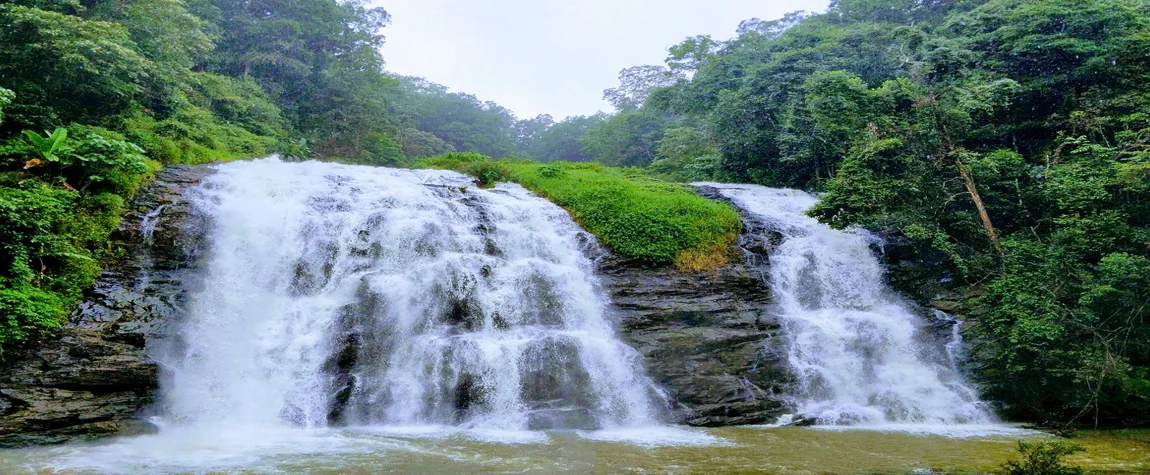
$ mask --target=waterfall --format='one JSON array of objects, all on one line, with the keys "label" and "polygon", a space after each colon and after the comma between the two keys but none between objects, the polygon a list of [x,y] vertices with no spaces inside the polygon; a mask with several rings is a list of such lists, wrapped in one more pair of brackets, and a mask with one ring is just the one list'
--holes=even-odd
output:
[{"label": "waterfall", "polygon": [[483,430],[607,429],[657,425],[661,417],[662,396],[642,371],[642,357],[615,337],[606,296],[595,278],[589,253],[597,244],[562,209],[516,185],[502,184],[491,190],[477,189],[467,177],[453,172],[400,170],[319,163],[288,163],[270,159],[224,165],[186,197],[205,223],[200,275],[192,285],[187,316],[151,349],[164,370],[159,410],[166,425],[218,427],[439,426]]},{"label": "waterfall", "polygon": [[[818,199],[805,192],[750,185],[698,184],[712,187],[771,230],[781,234],[784,240],[773,252],[764,274],[775,296],[787,346],[787,357],[798,382],[793,398],[798,414],[823,424],[840,425],[941,424],[979,424],[993,421],[989,413],[954,365],[959,349],[934,343],[927,335],[927,323],[912,306],[884,284],[884,269],[870,249],[877,239],[862,230],[838,231],[804,214]],[[961,344],[961,340],[953,339],[951,344]]]}]

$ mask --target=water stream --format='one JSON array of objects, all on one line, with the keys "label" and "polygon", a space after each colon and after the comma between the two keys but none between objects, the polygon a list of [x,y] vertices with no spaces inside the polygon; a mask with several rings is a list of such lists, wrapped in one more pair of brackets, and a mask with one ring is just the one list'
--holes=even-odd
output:
[{"label": "water stream", "polygon": [[927,321],[914,307],[886,286],[883,267],[870,248],[877,240],[863,230],[838,231],[804,214],[817,202],[817,197],[806,192],[749,185],[699,183],[712,186],[769,229],[783,236],[763,271],[775,296],[787,343],[788,361],[799,382],[793,398],[799,415],[827,425],[876,427],[901,425],[916,432],[925,426],[974,425],[989,425],[995,420],[956,368],[956,359],[961,355],[961,341],[939,342],[930,338]]},{"label": "water stream", "polygon": [[[171,447],[158,438],[133,439],[133,443],[78,444],[0,452],[0,473],[7,475],[202,474],[296,474],[329,475],[517,473],[546,474],[624,474],[631,473],[688,474],[868,475],[879,474],[991,474],[1002,462],[1016,457],[1016,437],[953,438],[892,432],[831,432],[790,427],[773,429],[753,428],[707,429],[707,436],[727,442],[718,445],[680,444],[649,445],[592,440],[572,433],[553,433],[547,442],[509,444],[458,435],[427,436],[383,434],[357,429],[297,431],[255,449],[250,442],[241,441],[229,451],[209,446]],[[1071,457],[1071,461],[1108,475],[1150,473],[1150,433],[1142,432],[1140,438],[1114,433],[1084,433],[1076,442],[1087,446],[1088,452]]]},{"label": "water stream", "polygon": [[657,425],[663,401],[643,372],[640,355],[617,340],[607,317],[607,301],[596,280],[585,248],[596,245],[561,209],[513,184],[486,191],[472,187],[469,179],[452,172],[399,170],[314,163],[292,164],[269,160],[226,165],[188,196],[197,211],[208,216],[206,264],[201,289],[191,297],[187,319],[155,353],[165,371],[160,416],[168,425],[219,427],[325,427],[330,425],[445,426],[488,431],[556,429],[603,429]]}]

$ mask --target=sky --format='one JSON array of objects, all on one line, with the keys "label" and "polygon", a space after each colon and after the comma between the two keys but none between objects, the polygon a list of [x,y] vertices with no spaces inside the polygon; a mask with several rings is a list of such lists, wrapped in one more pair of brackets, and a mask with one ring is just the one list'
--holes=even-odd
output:
[{"label": "sky", "polygon": [[690,36],[708,34],[717,39],[732,38],[740,21],[752,18],[775,19],[795,10],[824,11],[829,1],[825,0],[372,0],[375,5],[384,7],[392,16],[392,23],[383,31],[388,40],[382,50],[389,72],[422,77],[447,86],[453,91],[471,93],[486,101],[493,101],[515,112],[520,119],[547,113],[558,119],[613,110],[602,98],[602,90],[618,85],[618,72],[626,67],[648,64],[663,64],[668,48]]}]

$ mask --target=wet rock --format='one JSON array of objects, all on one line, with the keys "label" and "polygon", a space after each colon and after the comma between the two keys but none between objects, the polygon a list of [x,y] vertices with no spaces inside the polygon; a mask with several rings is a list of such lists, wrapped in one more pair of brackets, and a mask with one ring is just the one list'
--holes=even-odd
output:
[{"label": "wet rock", "polygon": [[[645,356],[648,373],[668,394],[677,421],[694,426],[718,426],[770,423],[787,411],[782,396],[794,380],[785,364],[783,344],[779,337],[779,323],[771,310],[772,296],[759,270],[782,237],[767,231],[764,224],[744,216],[744,232],[737,245],[745,258],[713,272],[687,275],[670,268],[651,268],[610,258],[604,259],[600,267],[604,285],[611,295],[624,339]],[[699,194],[717,200],[723,199],[716,190],[701,187]]]},{"label": "wet rock", "polygon": [[141,433],[152,427],[140,415],[141,410],[153,402],[158,384],[159,368],[145,353],[145,342],[159,331],[162,325],[178,320],[184,304],[187,273],[193,265],[199,246],[199,233],[187,231],[194,220],[181,196],[185,190],[213,172],[209,167],[172,167],[159,172],[157,180],[143,190],[112,239],[123,246],[125,256],[107,267],[98,282],[55,338],[9,355],[0,371],[0,447],[58,443],[114,433]]},{"label": "wet rock", "polygon": [[[645,356],[648,371],[654,382],[662,387],[671,401],[673,412],[679,422],[697,426],[719,426],[770,423],[787,411],[782,396],[794,380],[786,365],[779,324],[771,309],[772,295],[760,270],[782,237],[769,231],[764,224],[744,214],[743,221],[745,232],[739,237],[738,248],[744,258],[713,272],[687,275],[670,268],[652,268],[611,258],[603,258],[600,265],[604,286],[611,295],[624,339]],[[710,199],[726,201],[714,188],[700,187],[697,193]]]},{"label": "wet rock", "polygon": [[786,411],[779,395],[792,380],[780,353],[779,324],[769,311],[771,296],[758,273],[741,262],[708,274],[685,274],[669,268],[655,269],[609,261],[602,266],[603,281],[612,298],[624,340],[644,355],[650,377],[664,389],[671,400],[675,417],[682,423],[699,426],[718,426],[767,423]]},{"label": "wet rock", "polygon": [[791,421],[788,425],[798,427],[807,427],[814,426],[818,424],[818,419],[814,417],[800,416]]},{"label": "wet rock", "polygon": [[912,240],[898,234],[875,230],[871,230],[882,241],[877,253],[887,269],[886,277],[891,287],[920,304],[928,305],[933,301],[939,301],[939,309],[949,313],[958,311],[958,303],[952,300],[952,293],[957,285],[948,269],[946,256],[935,250],[924,248]]},{"label": "wet rock", "polygon": [[601,429],[590,410],[585,407],[554,407],[551,401],[536,402],[533,407],[528,413],[528,430],[553,430],[577,428],[587,430],[594,430]]}]

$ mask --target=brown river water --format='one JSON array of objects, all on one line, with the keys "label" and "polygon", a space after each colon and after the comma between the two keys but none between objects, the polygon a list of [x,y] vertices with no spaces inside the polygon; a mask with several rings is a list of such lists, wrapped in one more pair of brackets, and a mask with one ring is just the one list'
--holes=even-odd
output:
[{"label": "brown river water", "polygon": [[[173,433],[71,445],[0,452],[0,474],[183,474],[238,474],[527,473],[752,474],[958,474],[994,472],[1003,462],[1017,457],[1017,441],[1050,439],[1046,435],[1026,431],[992,430],[951,431],[949,436],[890,431],[747,427],[704,429],[656,428],[618,432],[467,432],[434,428],[335,430],[294,430],[266,433],[237,431],[229,435],[201,433]],[[1087,431],[1074,440],[1088,450],[1072,457],[1069,461],[1094,473],[1150,474],[1150,431]]]}]

